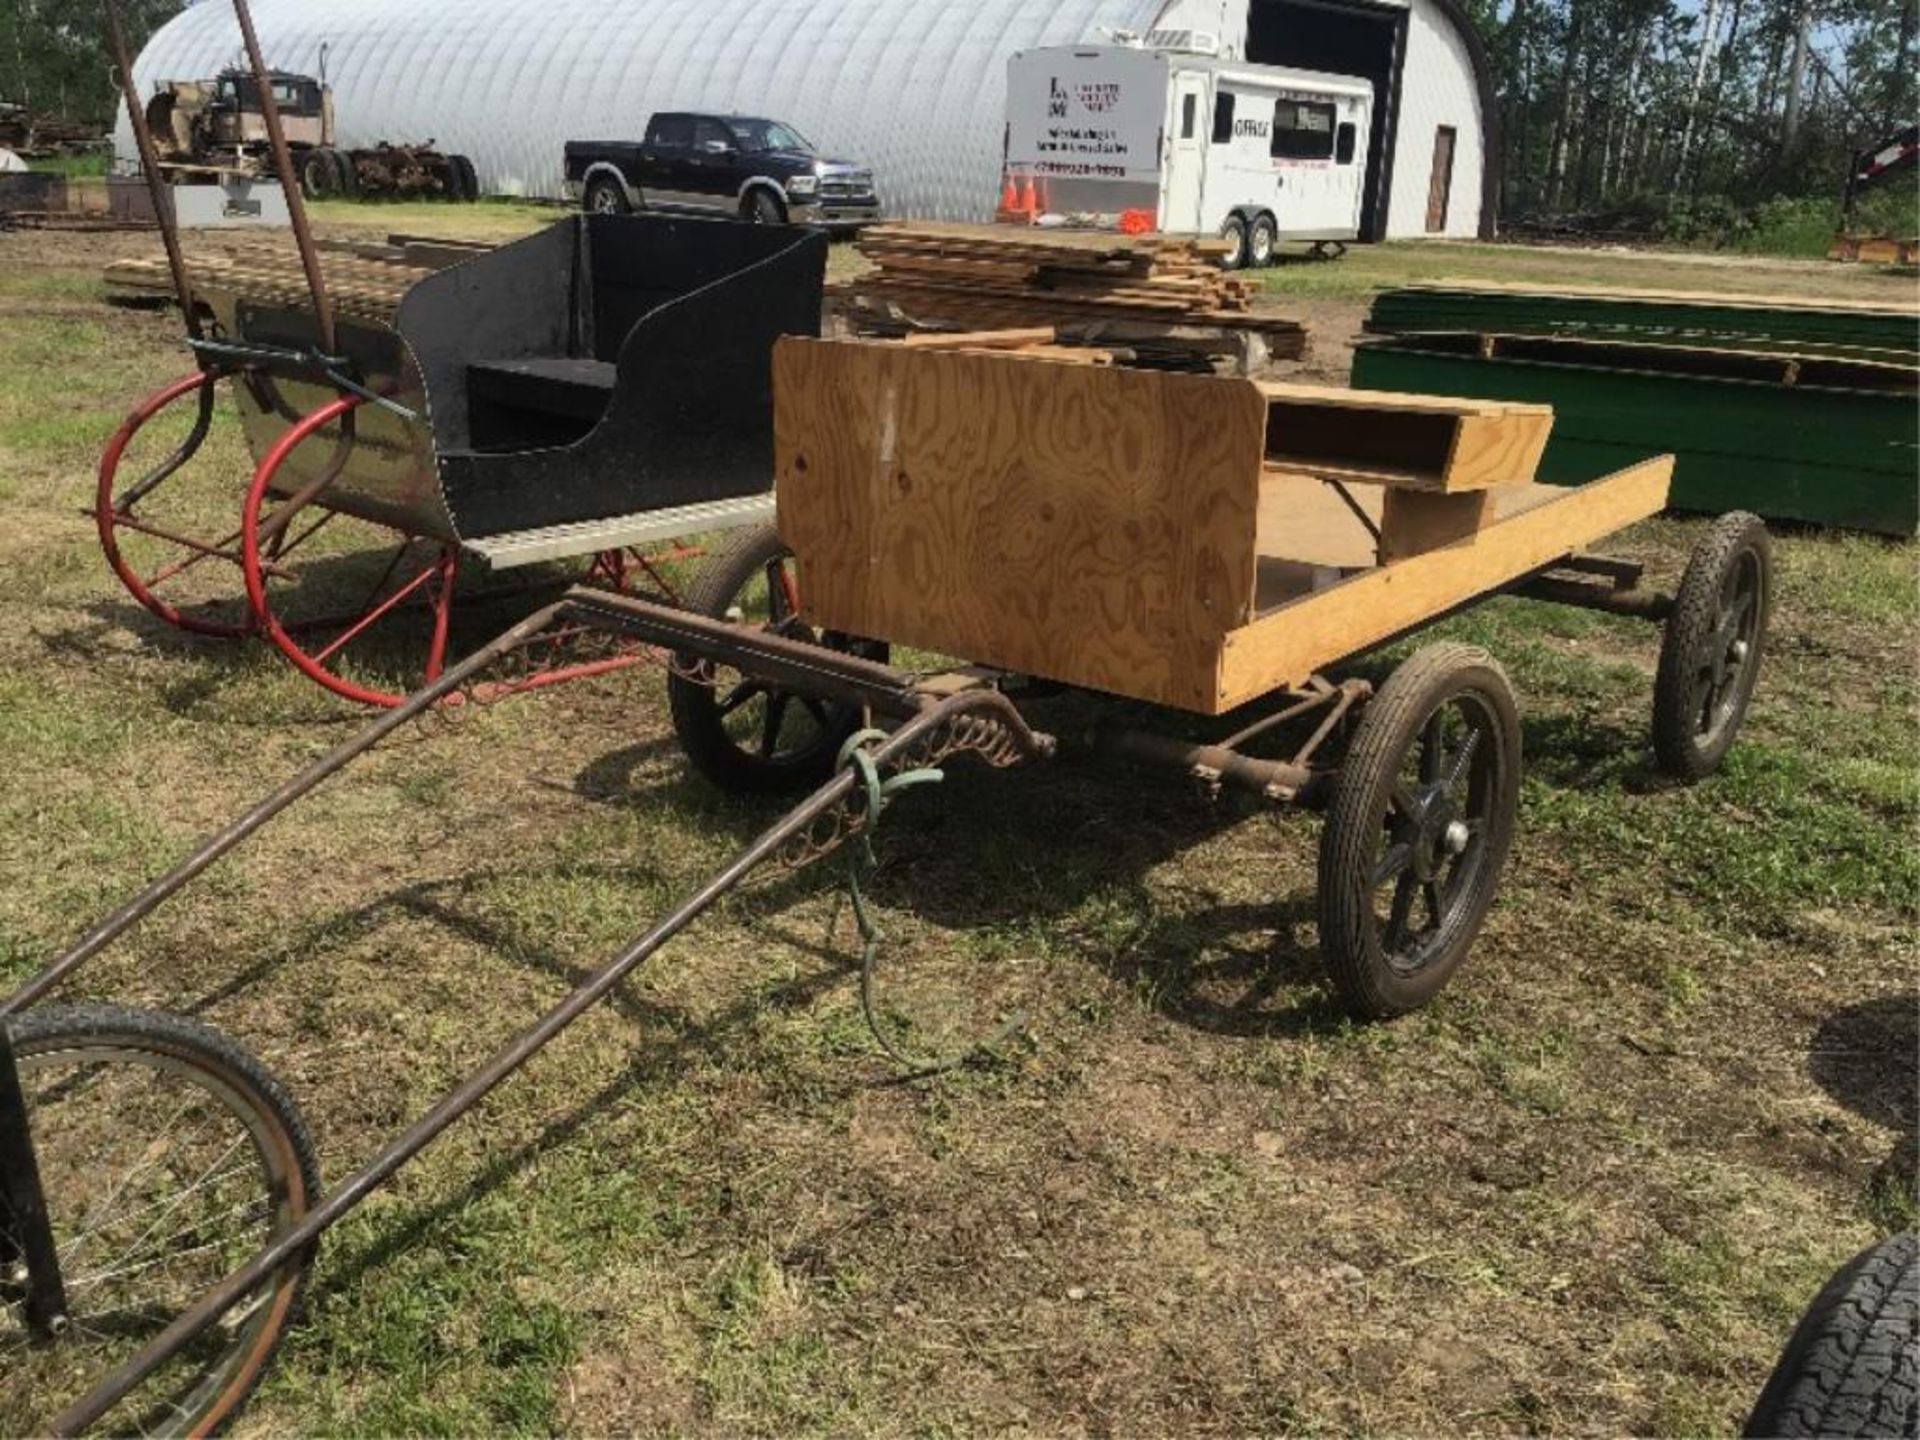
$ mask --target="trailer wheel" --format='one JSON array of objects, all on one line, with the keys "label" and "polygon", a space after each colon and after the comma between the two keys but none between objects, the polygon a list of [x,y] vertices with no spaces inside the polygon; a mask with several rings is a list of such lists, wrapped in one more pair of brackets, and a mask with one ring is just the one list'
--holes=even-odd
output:
[{"label": "trailer wheel", "polygon": [[1229,271],[1237,270],[1245,266],[1248,247],[1248,230],[1245,220],[1238,214],[1227,219],[1221,230],[1221,237],[1229,242],[1231,248],[1220,260],[1221,269]]},{"label": "trailer wheel", "polygon": [[[7,1019],[70,1314],[65,1332],[43,1341],[29,1332],[12,1275],[0,1277],[0,1355],[5,1355],[7,1384],[0,1388],[0,1433],[43,1434],[56,1414],[141,1349],[233,1269],[304,1219],[319,1197],[319,1175],[307,1129],[292,1099],[258,1061],[226,1038],[193,1021],[114,1006],[40,1008]],[[282,1266],[253,1294],[102,1419],[105,1433],[200,1435],[217,1431],[253,1389],[296,1313],[311,1250]]]},{"label": "trailer wheel", "polygon": [[1656,757],[1663,771],[1682,780],[1698,779],[1714,771],[1735,739],[1746,714],[1764,657],[1772,595],[1770,546],[1764,522],[1748,512],[1734,512],[1721,517],[1694,548],[1665,628],[1655,686],[1653,728]]},{"label": "trailer wheel", "polygon": [[1521,734],[1517,705],[1508,679],[1497,663],[1477,647],[1448,643],[1424,647],[1395,671],[1363,713],[1339,776],[1320,845],[1318,913],[1321,943],[1332,979],[1354,1013],[1380,1020],[1419,1009],[1438,993],[1467,954],[1496,892],[1514,829],[1521,763]]},{"label": "trailer wheel", "polygon": [[448,162],[453,185],[453,198],[458,201],[469,203],[477,201],[480,197],[480,188],[475,167],[469,157],[463,154],[449,156]]},{"label": "trailer wheel", "polygon": [[309,199],[325,199],[337,193],[338,181],[331,151],[323,146],[304,151],[299,157],[297,176],[303,195]]},{"label": "trailer wheel", "polygon": [[758,188],[751,192],[743,203],[742,215],[749,223],[768,226],[783,225],[787,223],[787,212],[783,204],[766,189]]},{"label": "trailer wheel", "polygon": [[[679,656],[668,689],[673,726],[690,763],[711,783],[732,793],[777,794],[813,786],[827,777],[844,742],[862,720],[858,709],[779,691],[728,668]],[[801,621],[795,566],[773,523],[744,530],[702,567],[687,595],[686,608],[702,615],[765,628],[797,639],[834,644],[834,637],[822,637]],[[885,659],[887,647],[870,642],[840,641],[838,645],[870,659]]]},{"label": "trailer wheel", "polygon": [[588,184],[583,197],[583,209],[593,214],[614,215],[627,214],[632,210],[623,186],[608,174],[596,177]]},{"label": "trailer wheel", "polygon": [[1256,218],[1248,231],[1247,250],[1247,262],[1251,268],[1266,268],[1273,264],[1278,241],[1277,223],[1272,215],[1264,213]]},{"label": "trailer wheel", "polygon": [[1912,1436],[1920,1432],[1920,1242],[1911,1230],[1882,1241],[1848,1262],[1823,1288],[1793,1332],[1743,1432],[1748,1437],[1853,1437]]}]

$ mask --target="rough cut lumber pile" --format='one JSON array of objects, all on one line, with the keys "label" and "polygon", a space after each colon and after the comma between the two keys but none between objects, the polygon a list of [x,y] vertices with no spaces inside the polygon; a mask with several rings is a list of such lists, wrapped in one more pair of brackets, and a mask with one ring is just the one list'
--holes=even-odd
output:
[{"label": "rough cut lumber pile", "polygon": [[1826,256],[1829,260],[1841,262],[1906,266],[1920,265],[1920,239],[1899,239],[1887,234],[1871,235],[1855,235],[1842,232],[1836,236]]},{"label": "rough cut lumber pile", "polygon": [[[320,241],[321,268],[329,297],[339,313],[390,323],[404,294],[422,279],[454,260],[483,248],[446,241],[378,245]],[[190,280],[196,291],[304,307],[311,295],[297,249],[285,236],[273,239],[203,241],[186,252]],[[114,262],[103,273],[108,285],[118,291],[171,296],[172,278],[164,256]]]},{"label": "rough cut lumber pile", "polygon": [[1069,325],[1106,320],[1292,329],[1304,336],[1292,322],[1251,314],[1255,283],[1222,271],[1216,263],[1219,245],[1209,241],[1069,233],[997,232],[995,227],[887,224],[866,231],[859,251],[878,268],[851,289],[856,303],[868,308],[892,309],[920,324],[947,324],[982,330],[1048,324]]}]

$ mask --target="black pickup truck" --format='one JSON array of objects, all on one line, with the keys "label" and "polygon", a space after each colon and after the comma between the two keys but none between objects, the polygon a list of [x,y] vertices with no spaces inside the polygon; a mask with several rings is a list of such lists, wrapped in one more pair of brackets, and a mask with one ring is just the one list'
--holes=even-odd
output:
[{"label": "black pickup truck", "polygon": [[850,231],[881,218],[871,170],[854,163],[823,158],[796,130],[780,121],[744,116],[664,112],[653,115],[643,141],[569,141],[565,146],[565,184],[568,197],[594,213],[625,213],[636,210],[730,216],[762,224],[801,224]]}]

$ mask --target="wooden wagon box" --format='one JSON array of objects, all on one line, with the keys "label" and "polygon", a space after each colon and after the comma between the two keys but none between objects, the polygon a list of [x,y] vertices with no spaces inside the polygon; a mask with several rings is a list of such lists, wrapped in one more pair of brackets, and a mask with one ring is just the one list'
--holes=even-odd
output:
[{"label": "wooden wagon box", "polygon": [[775,439],[779,529],[795,555],[806,618],[826,628],[1203,714],[1220,714],[1555,563],[1665,505],[1672,464],[1666,456],[1570,490],[1532,483],[1553,422],[1549,406],[1388,394],[1127,369],[1043,355],[786,338],[775,349]]}]

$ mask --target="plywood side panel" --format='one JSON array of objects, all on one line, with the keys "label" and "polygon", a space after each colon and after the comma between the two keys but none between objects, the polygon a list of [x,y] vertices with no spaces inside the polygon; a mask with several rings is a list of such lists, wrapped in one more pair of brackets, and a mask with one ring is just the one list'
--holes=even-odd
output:
[{"label": "plywood side panel", "polygon": [[1189,709],[1211,708],[1222,638],[1251,618],[1255,581],[1254,542],[1266,402],[1247,382],[1062,364],[990,354],[925,352],[891,345],[787,339],[775,355],[777,491],[781,532],[797,555],[805,612],[815,624],[1048,678]]},{"label": "plywood side panel", "polygon": [[1215,709],[1222,712],[1277,688],[1301,683],[1313,672],[1366,649],[1589,546],[1617,530],[1660,511],[1666,504],[1674,458],[1664,455],[1569,491],[1554,491],[1548,486],[1507,487],[1494,498],[1503,515],[1470,539],[1373,570],[1293,601],[1227,638]]}]

